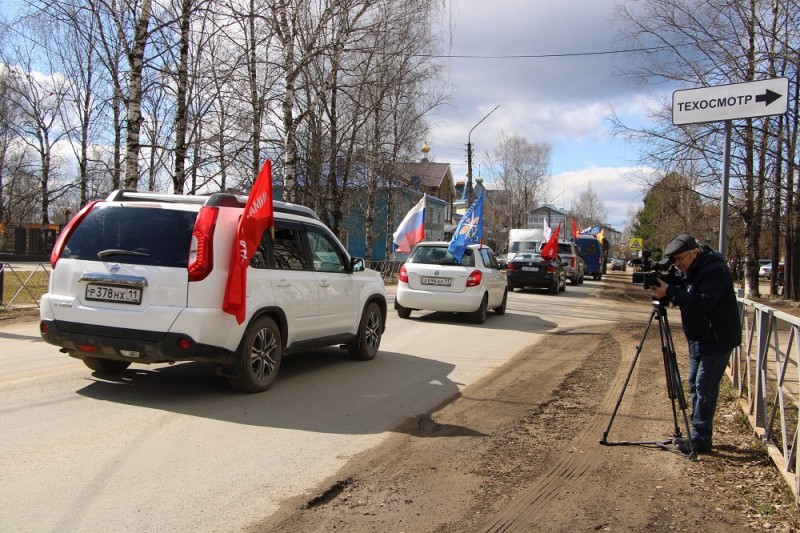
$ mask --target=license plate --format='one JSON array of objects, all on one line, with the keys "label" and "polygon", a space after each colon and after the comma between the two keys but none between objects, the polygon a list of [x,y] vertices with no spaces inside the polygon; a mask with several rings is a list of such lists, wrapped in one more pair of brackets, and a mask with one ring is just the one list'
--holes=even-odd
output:
[{"label": "license plate", "polygon": [[421,281],[422,285],[447,286],[451,286],[452,282],[451,278],[434,277],[430,277],[422,276]]},{"label": "license plate", "polygon": [[141,302],[142,288],[122,287],[93,284],[89,284],[86,288],[85,296],[87,300],[112,302],[139,305]]},{"label": "license plate", "polygon": [[523,271],[531,271],[536,272],[540,269],[538,267],[524,266],[522,268]]}]

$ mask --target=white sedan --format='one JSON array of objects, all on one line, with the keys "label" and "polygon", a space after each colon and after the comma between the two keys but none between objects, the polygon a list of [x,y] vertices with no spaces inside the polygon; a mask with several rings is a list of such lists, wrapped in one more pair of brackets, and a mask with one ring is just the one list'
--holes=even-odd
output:
[{"label": "white sedan", "polygon": [[455,259],[448,251],[449,242],[422,242],[416,246],[399,272],[395,303],[395,308],[400,318],[408,318],[413,310],[425,310],[445,312],[469,313],[478,324],[484,323],[489,309],[500,315],[505,314],[507,298],[507,284],[494,253],[488,247],[477,244],[468,246],[460,264],[456,263]]}]

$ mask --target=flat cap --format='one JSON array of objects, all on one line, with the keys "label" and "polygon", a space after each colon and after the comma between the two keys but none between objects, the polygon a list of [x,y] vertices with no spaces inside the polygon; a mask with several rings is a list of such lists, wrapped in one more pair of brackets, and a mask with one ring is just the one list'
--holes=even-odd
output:
[{"label": "flat cap", "polygon": [[673,238],[667,245],[664,252],[665,256],[672,257],[680,253],[699,247],[694,237],[688,234],[680,234]]}]

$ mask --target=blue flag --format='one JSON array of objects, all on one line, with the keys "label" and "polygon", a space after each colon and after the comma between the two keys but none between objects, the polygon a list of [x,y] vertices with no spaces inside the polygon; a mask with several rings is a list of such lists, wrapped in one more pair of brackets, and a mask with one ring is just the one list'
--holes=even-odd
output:
[{"label": "blue flag", "polygon": [[449,245],[448,250],[455,259],[457,263],[461,262],[467,246],[479,242],[483,235],[483,194],[481,194],[467,211],[457,226],[453,237]]}]

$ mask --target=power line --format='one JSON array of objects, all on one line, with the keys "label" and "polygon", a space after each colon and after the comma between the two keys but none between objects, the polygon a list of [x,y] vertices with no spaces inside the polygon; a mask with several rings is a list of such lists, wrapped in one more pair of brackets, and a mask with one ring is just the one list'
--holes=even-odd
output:
[{"label": "power line", "polygon": [[459,59],[529,59],[596,56],[640,52],[654,52],[688,46],[694,46],[698,43],[691,43],[672,46],[665,45],[665,46],[641,48],[622,49],[606,51],[588,52],[561,53],[543,54],[525,54],[503,55],[470,55],[448,54],[416,54],[415,57],[432,58]]}]

